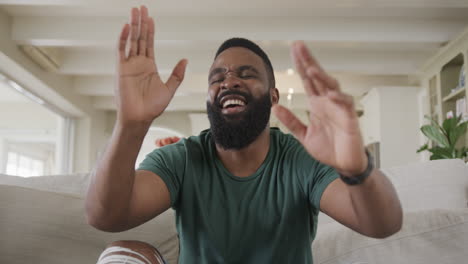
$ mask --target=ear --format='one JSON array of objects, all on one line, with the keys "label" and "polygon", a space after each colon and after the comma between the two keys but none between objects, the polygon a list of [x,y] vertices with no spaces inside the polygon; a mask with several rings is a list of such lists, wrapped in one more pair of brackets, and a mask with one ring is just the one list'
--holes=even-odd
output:
[{"label": "ear", "polygon": [[270,91],[270,95],[271,101],[273,105],[278,103],[279,101],[280,96],[279,94],[279,90],[276,88],[271,88]]}]

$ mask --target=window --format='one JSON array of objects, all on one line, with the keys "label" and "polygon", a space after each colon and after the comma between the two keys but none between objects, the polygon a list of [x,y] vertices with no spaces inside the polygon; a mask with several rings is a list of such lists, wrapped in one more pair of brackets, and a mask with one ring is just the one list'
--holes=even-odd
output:
[{"label": "window", "polygon": [[66,116],[61,110],[32,94],[18,82],[9,79],[0,72],[0,174],[18,175],[27,177],[41,175],[66,174],[71,172],[73,159],[74,133],[74,119]]},{"label": "window", "polygon": [[40,160],[24,155],[14,152],[8,152],[7,159],[6,173],[10,175],[15,175],[24,177],[39,176],[44,174],[44,161]]}]

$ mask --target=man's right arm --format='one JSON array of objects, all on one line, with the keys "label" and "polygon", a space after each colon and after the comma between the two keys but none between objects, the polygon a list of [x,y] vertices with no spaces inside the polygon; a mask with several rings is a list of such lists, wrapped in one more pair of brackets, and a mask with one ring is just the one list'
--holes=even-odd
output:
[{"label": "man's right arm", "polygon": [[117,124],[115,128],[108,147],[92,176],[86,199],[86,214],[88,223],[98,229],[111,232],[118,232],[127,230],[144,223],[165,211],[170,207],[170,197],[168,189],[160,177],[153,173],[148,171],[135,171],[135,161],[148,128],[144,126],[138,127],[123,127]]},{"label": "man's right arm", "polygon": [[163,113],[183,79],[187,63],[186,59],[182,60],[177,64],[168,80],[163,82],[156,67],[154,51],[154,21],[148,14],[147,8],[143,6],[139,9],[132,8],[131,23],[123,26],[118,43],[117,91],[116,89],[117,121],[109,145],[97,166],[90,183],[86,199],[86,215],[88,223],[101,230],[115,232],[127,230],[143,223],[163,212],[170,207],[170,196],[167,186],[159,176],[149,171],[135,171],[135,163],[144,138],[152,122]]}]

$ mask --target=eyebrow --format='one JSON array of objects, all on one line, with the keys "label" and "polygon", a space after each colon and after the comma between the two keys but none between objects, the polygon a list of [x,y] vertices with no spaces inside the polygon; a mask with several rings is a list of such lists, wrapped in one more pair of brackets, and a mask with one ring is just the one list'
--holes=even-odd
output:
[{"label": "eyebrow", "polygon": [[[256,74],[260,74],[258,70],[254,67],[250,65],[243,65],[239,67],[238,66],[237,72],[242,72],[248,70],[250,70],[256,73]],[[210,73],[208,78],[209,80],[215,75],[219,73],[227,72],[225,68],[214,68]]]}]

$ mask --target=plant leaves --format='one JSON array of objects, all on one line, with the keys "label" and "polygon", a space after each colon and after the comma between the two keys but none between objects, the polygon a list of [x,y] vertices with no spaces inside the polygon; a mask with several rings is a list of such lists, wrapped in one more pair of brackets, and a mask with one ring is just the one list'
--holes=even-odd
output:
[{"label": "plant leaves", "polygon": [[445,119],[441,127],[437,122],[437,121],[428,116],[424,116],[431,121],[431,125],[425,125],[421,127],[422,133],[438,146],[431,148],[426,144],[420,147],[417,151],[417,153],[427,150],[433,154],[430,157],[431,160],[440,159],[462,158],[468,157],[468,147],[463,147],[460,149],[456,149],[456,142],[465,134],[468,129],[468,121],[462,122],[462,115],[453,118]]},{"label": "plant leaves", "polygon": [[468,126],[468,121],[466,121],[461,123],[452,130],[449,134],[449,140],[452,146],[455,146],[460,137],[465,134],[466,131]]},{"label": "plant leaves", "polygon": [[440,130],[435,127],[431,125],[425,125],[421,127],[421,132],[431,140],[436,142],[439,146],[444,147],[451,147],[447,138]]},{"label": "plant leaves", "polygon": [[445,131],[445,130],[438,122],[438,121],[429,116],[425,115],[425,118],[431,121],[432,126],[436,127],[437,128],[446,136],[448,136]]},{"label": "plant leaves", "polygon": [[454,129],[455,131],[457,127],[461,120],[462,116],[460,114],[459,116],[450,118],[444,120],[442,126],[448,139],[450,144],[453,146],[456,144],[457,139],[458,138],[453,135]]},{"label": "plant leaves", "polygon": [[432,147],[434,148],[429,149],[430,152],[437,155],[447,159],[455,158],[456,154],[456,152],[454,149],[450,148],[436,147]]},{"label": "plant leaves", "polygon": [[445,158],[437,154],[434,154],[430,156],[430,160],[434,160],[445,159]]},{"label": "plant leaves", "polygon": [[421,152],[429,149],[428,143],[425,144],[418,149],[417,152],[418,153],[420,153]]}]

